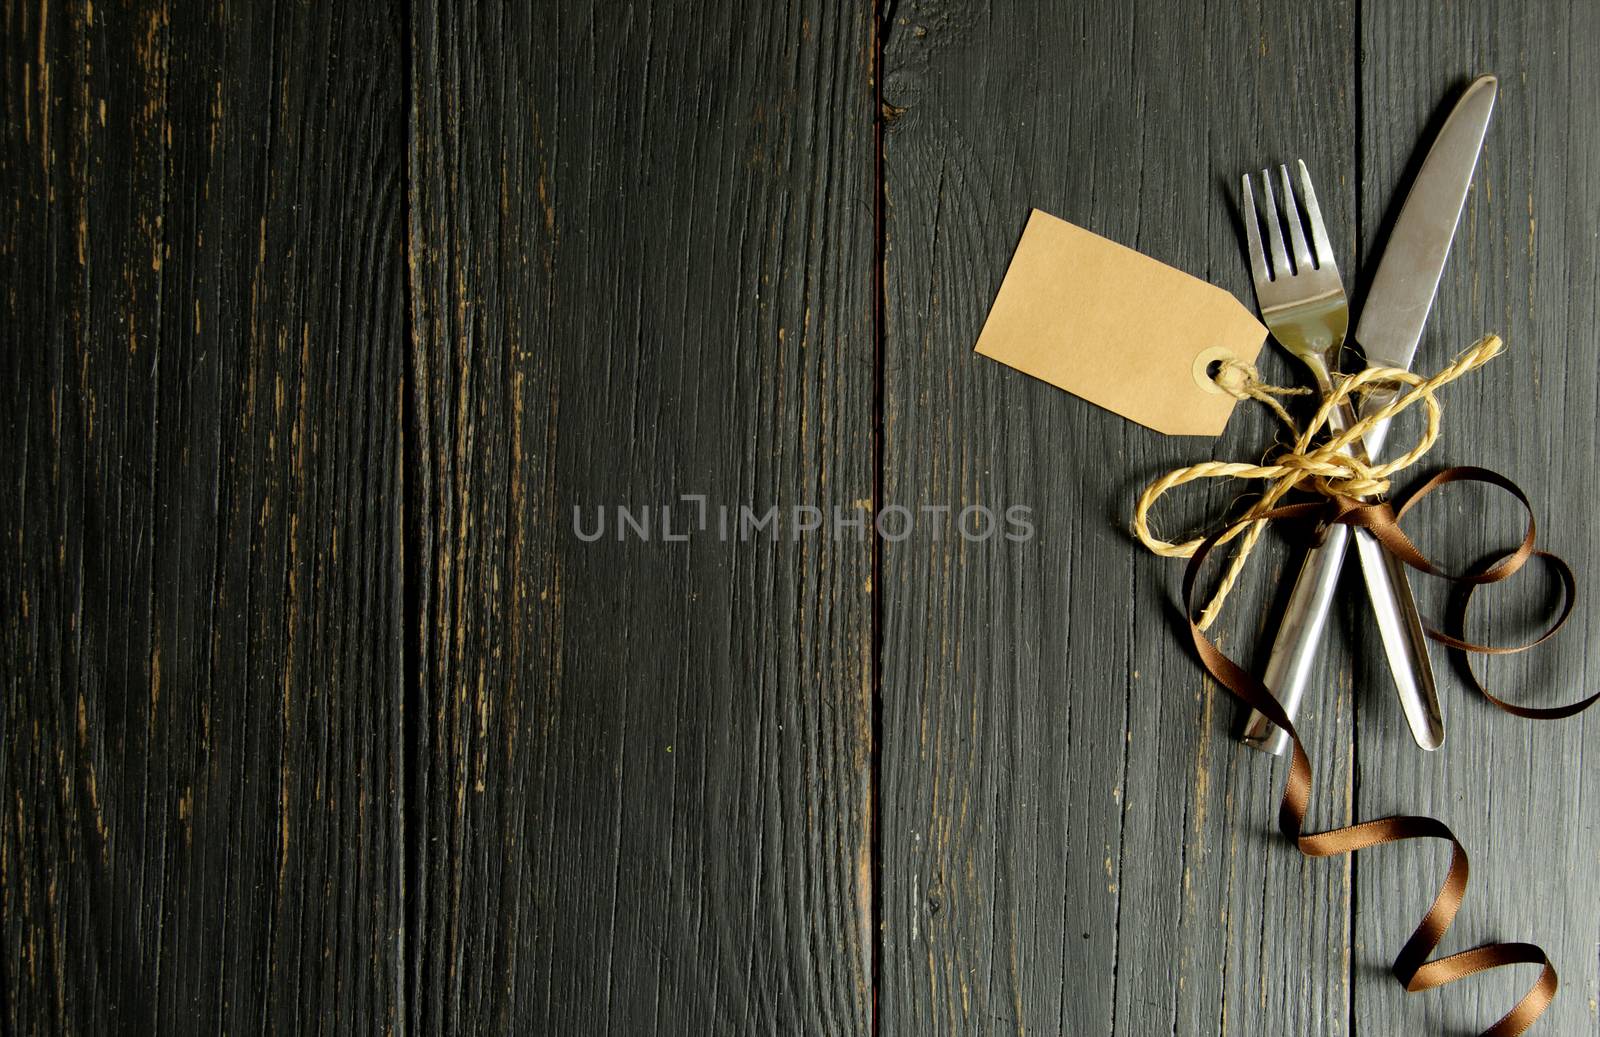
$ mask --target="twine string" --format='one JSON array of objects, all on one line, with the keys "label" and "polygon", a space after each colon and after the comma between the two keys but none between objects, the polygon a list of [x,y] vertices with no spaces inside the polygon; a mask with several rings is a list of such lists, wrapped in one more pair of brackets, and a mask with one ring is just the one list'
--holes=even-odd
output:
[{"label": "twine string", "polygon": [[[1268,521],[1263,517],[1294,489],[1309,489],[1325,497],[1351,501],[1387,495],[1393,475],[1413,465],[1430,451],[1440,435],[1442,408],[1436,392],[1499,355],[1504,347],[1499,335],[1485,336],[1430,378],[1393,367],[1372,367],[1338,378],[1304,428],[1298,428],[1277,397],[1311,392],[1263,384],[1254,366],[1230,360],[1218,371],[1217,384],[1236,399],[1254,399],[1267,404],[1292,433],[1293,445],[1261,464],[1209,461],[1174,469],[1149,485],[1141,494],[1132,519],[1132,532],[1150,551],[1165,557],[1192,557],[1205,538],[1174,543],[1158,537],[1150,527],[1150,513],[1161,496],[1178,487],[1204,479],[1262,480],[1269,485],[1218,543],[1242,538],[1199,621],[1200,630],[1209,630],[1242,572]],[[1412,448],[1382,464],[1363,461],[1353,447],[1372,429],[1416,405],[1424,408],[1425,428]],[[1366,400],[1365,414],[1345,428],[1318,439],[1335,410],[1358,398]]]}]

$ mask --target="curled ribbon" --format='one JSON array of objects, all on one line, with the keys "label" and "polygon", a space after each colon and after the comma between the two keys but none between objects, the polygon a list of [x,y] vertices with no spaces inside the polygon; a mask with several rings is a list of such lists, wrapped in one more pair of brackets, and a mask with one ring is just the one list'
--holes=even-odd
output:
[{"label": "curled ribbon", "polygon": [[[1146,491],[1139,516],[1167,489],[1198,478],[1229,476],[1278,480],[1247,513],[1204,538],[1177,545],[1166,544],[1160,553],[1190,557],[1183,581],[1183,599],[1194,645],[1205,670],[1238,701],[1260,712],[1289,735],[1293,757],[1279,808],[1279,828],[1308,858],[1341,855],[1384,844],[1420,839],[1439,839],[1451,844],[1451,864],[1436,898],[1393,962],[1392,972],[1409,993],[1430,990],[1490,969],[1520,964],[1540,965],[1539,977],[1525,995],[1480,1037],[1519,1037],[1547,1010],[1559,985],[1556,970],[1540,946],[1518,942],[1492,943],[1431,960],[1463,902],[1470,871],[1466,851],[1443,821],[1423,816],[1391,816],[1322,832],[1305,832],[1312,787],[1312,765],[1296,728],[1274,695],[1262,682],[1223,653],[1203,632],[1220,604],[1217,599],[1196,619],[1196,586],[1205,561],[1216,548],[1243,534],[1248,536],[1235,556],[1235,567],[1267,523],[1292,520],[1338,523],[1367,529],[1390,552],[1416,570],[1453,581],[1463,588],[1449,621],[1456,633],[1427,630],[1429,637],[1459,652],[1506,655],[1540,645],[1566,624],[1575,600],[1576,580],[1569,566],[1559,557],[1537,549],[1535,523],[1528,498],[1511,480],[1483,468],[1459,467],[1442,470],[1413,492],[1397,511],[1388,502],[1363,502],[1354,495],[1382,492],[1371,488],[1427,451],[1437,437],[1439,408],[1432,391],[1480,365],[1500,352],[1500,339],[1489,335],[1434,378],[1424,379],[1387,370],[1368,380],[1405,383],[1412,389],[1383,405],[1377,414],[1313,449],[1309,442],[1341,395],[1353,391],[1354,376],[1329,395],[1306,432],[1297,436],[1294,452],[1262,466],[1209,463],[1172,473]],[[1529,517],[1520,546],[1465,575],[1444,574],[1416,548],[1400,527],[1400,520],[1422,499],[1449,484],[1468,481],[1490,484],[1514,495]],[[1467,606],[1475,587],[1508,579],[1535,556],[1554,568],[1563,584],[1564,604],[1550,629],[1530,643],[1512,647],[1485,646],[1465,640]],[[1372,466],[1337,456],[1338,448],[1378,421],[1420,401],[1428,410],[1428,429],[1418,446],[1388,465]],[[1475,686],[1496,708],[1536,720],[1573,716],[1600,701],[1600,692],[1565,706],[1538,708],[1514,705],[1492,695],[1468,665]],[[1326,499],[1321,502],[1279,505],[1275,501],[1310,477]]]}]

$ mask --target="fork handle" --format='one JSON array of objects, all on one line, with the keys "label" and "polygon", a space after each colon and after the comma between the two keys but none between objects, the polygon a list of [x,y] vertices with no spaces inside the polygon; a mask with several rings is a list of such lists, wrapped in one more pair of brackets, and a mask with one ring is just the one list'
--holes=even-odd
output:
[{"label": "fork handle", "polygon": [[[1296,719],[1323,636],[1329,611],[1347,549],[1350,527],[1342,525],[1329,526],[1321,543],[1307,552],[1285,608],[1262,679],[1291,720]],[[1281,756],[1289,746],[1288,734],[1253,709],[1240,740],[1249,746]]]}]

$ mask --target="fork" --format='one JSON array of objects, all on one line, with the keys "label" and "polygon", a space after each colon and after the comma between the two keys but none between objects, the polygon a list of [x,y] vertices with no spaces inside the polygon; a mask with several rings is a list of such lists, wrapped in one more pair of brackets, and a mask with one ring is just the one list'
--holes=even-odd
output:
[{"label": "fork", "polygon": [[[1287,166],[1280,166],[1286,220],[1294,261],[1291,267],[1269,172],[1261,171],[1271,262],[1264,249],[1250,176],[1243,177],[1243,212],[1253,280],[1262,317],[1274,338],[1309,369],[1320,393],[1330,393],[1349,321],[1348,302],[1308,171],[1301,160],[1297,163],[1310,243],[1306,237]],[[1431,750],[1443,741],[1443,731],[1429,656],[1419,636],[1421,625],[1403,565],[1381,549],[1369,531],[1357,528],[1358,554],[1384,648],[1403,706],[1421,745]],[[1322,542],[1307,555],[1282,618],[1263,680],[1293,720],[1304,695],[1342,566],[1352,528],[1337,524],[1328,527]],[[1252,712],[1243,737],[1246,744],[1281,755],[1288,746],[1287,734],[1258,713]],[[1329,415],[1328,426],[1335,435],[1348,429],[1356,419],[1348,398]],[[1358,438],[1343,452],[1364,461],[1365,449]]]}]

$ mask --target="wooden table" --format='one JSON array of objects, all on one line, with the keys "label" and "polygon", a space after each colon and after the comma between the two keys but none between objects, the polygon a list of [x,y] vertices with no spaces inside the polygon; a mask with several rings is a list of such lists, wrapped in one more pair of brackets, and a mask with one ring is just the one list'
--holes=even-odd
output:
[{"label": "wooden table", "polygon": [[[1306,1035],[1476,1032],[1521,995],[1531,968],[1407,997],[1386,968],[1444,876],[1445,850],[1413,846],[1304,861],[1272,827],[1283,766],[1235,745],[1236,712],[1178,636],[1177,564],[1146,555],[1125,531],[1135,490],[1161,471],[1205,456],[1260,457],[1275,432],[1260,408],[1241,407],[1221,442],[1165,439],[970,352],[1030,206],[1070,219],[1251,299],[1235,200],[1239,173],[1300,156],[1308,161],[1358,295],[1443,104],[1474,72],[1498,72],[1502,97],[1418,363],[1432,369],[1488,329],[1507,337],[1508,355],[1448,392],[1445,440],[1428,463],[1483,463],[1528,488],[1547,544],[1594,574],[1600,348],[1600,8],[1588,3],[1087,1],[1070,4],[339,3],[6,5],[0,261],[4,740],[0,755],[0,964],[6,1032]],[[1317,826],[1400,811],[1439,815],[1473,853],[1474,883],[1446,951],[1494,938],[1541,941],[1564,978],[1541,1035],[1595,1033],[1600,992],[1600,772],[1583,754],[1600,717],[1533,725],[1492,711],[1438,653],[1450,740],[1431,756],[1411,746],[1351,582],[1305,719],[1318,776]],[[799,537],[581,538],[572,509],[699,508],[818,506],[825,527]],[[1552,648],[1483,667],[1508,697],[1550,705],[1600,682],[1599,619],[1586,607]],[[830,525],[884,510],[977,504],[1032,508],[1033,538],[877,537]],[[1428,508],[1422,540],[1458,561],[1517,537],[1515,509],[1470,489]],[[1259,666],[1294,547],[1273,543],[1232,609],[1227,645]],[[1483,631],[1509,639],[1538,622],[1550,579],[1503,591]],[[1220,487],[1162,513],[1169,528],[1201,526],[1234,496]],[[1274,349],[1264,374],[1296,377]]]}]

